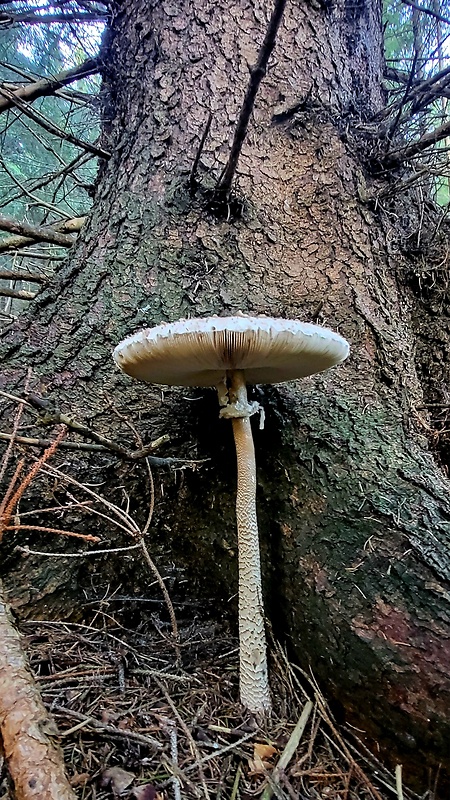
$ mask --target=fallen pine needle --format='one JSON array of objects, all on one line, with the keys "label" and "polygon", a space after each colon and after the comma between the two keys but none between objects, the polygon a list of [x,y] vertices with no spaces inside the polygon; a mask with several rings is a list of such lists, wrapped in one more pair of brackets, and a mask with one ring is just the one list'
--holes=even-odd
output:
[{"label": "fallen pine needle", "polygon": [[396,786],[397,796],[398,800],[404,800],[403,790],[402,783],[402,765],[397,763],[395,770]]},{"label": "fallen pine needle", "polygon": [[230,800],[236,800],[236,799],[238,792],[242,769],[240,764],[239,763],[236,773],[230,797]]},{"label": "fallen pine needle", "polygon": [[[280,782],[280,777],[288,765],[296,750],[299,744],[311,713],[313,709],[313,702],[308,700],[304,707],[301,715],[280,757],[280,758],[271,775],[272,783],[276,785]],[[271,800],[274,793],[272,786],[266,786],[260,800]]]}]

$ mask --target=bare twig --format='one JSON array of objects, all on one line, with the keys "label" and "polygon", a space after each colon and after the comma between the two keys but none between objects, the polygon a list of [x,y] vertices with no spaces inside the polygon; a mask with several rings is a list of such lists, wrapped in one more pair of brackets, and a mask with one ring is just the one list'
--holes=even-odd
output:
[{"label": "bare twig", "polygon": [[[58,89],[75,81],[86,77],[99,71],[100,65],[99,59],[88,59],[81,64],[73,68],[64,71],[52,78],[45,78],[29,84],[14,91],[14,97],[29,102],[31,102],[40,97],[53,94]],[[13,100],[4,97],[0,99],[0,113],[14,106]]]},{"label": "bare twig", "polygon": [[237,124],[229,157],[223,173],[215,189],[228,197],[243,144],[245,140],[248,125],[259,86],[266,73],[269,59],[275,45],[276,37],[284,12],[286,0],[275,0],[275,4],[263,43],[260,49],[255,67],[251,70],[249,83]]},{"label": "bare twig", "polygon": [[40,197],[32,193],[15,175],[13,171],[9,168],[7,163],[4,159],[0,157],[0,162],[3,168],[13,182],[21,191],[21,196],[25,196],[30,198],[36,206],[39,206],[45,208],[63,218],[64,219],[70,219],[72,215],[60,207],[57,206],[46,201]]},{"label": "bare twig", "polygon": [[39,14],[22,12],[24,13],[11,14],[3,13],[0,14],[0,27],[9,27],[17,23],[36,24],[42,25],[65,22],[78,22],[82,23],[91,22],[101,22],[107,19],[107,13],[102,14],[98,13],[82,12],[77,12],[53,14]]},{"label": "bare twig", "polygon": [[112,725],[103,723],[94,718],[56,704],[52,704],[52,710],[57,712],[63,716],[72,717],[84,722],[93,729],[116,737],[125,738],[150,748],[162,751],[163,747],[157,740],[150,736],[137,733],[130,730],[123,730]]},{"label": "bare twig", "polygon": [[20,525],[9,525],[3,528],[4,531],[8,531],[13,530],[17,531],[30,530],[48,533],[77,538],[96,543],[100,541],[100,538],[89,534],[83,534],[76,532],[68,531],[61,529],[56,529],[43,526],[27,525],[18,524]]},{"label": "bare twig", "polygon": [[109,159],[111,154],[99,147],[91,143],[81,139],[60,128],[44,115],[34,109],[13,92],[6,88],[0,86],[0,95],[10,101],[12,105],[17,107],[23,114],[31,119],[49,133],[74,145],[102,159]]},{"label": "bare twig", "polygon": [[195,188],[196,184],[196,175],[201,156],[204,146],[207,137],[209,133],[212,121],[212,114],[210,111],[208,118],[204,131],[202,135],[192,168],[189,180],[189,187],[192,192]]},{"label": "bare twig", "polygon": [[[1,482],[7,468],[13,447],[15,438],[19,427],[24,407],[27,401],[20,402],[15,414],[11,438],[2,459],[0,467],[0,482]],[[4,508],[3,504],[7,502],[6,495],[5,495],[0,506],[0,518]],[[15,479],[14,481],[13,486],[15,485]]]},{"label": "bare twig", "polygon": [[186,724],[180,714],[162,681],[155,676],[154,677],[155,681],[165,696],[166,700],[179,723],[188,740],[193,753],[195,756],[204,794],[205,800],[210,800],[210,796],[208,790],[204,773],[201,761],[201,757],[196,743],[191,732]]},{"label": "bare twig", "polygon": [[[46,241],[64,247],[71,247],[74,242],[74,237],[61,233],[54,227],[33,226],[25,222],[20,222],[6,216],[0,215],[0,230],[6,231],[10,233],[25,237],[29,240]],[[5,249],[6,241],[0,242],[0,249]]]},{"label": "bare twig", "polygon": [[418,54],[417,51],[414,55],[409,77],[403,96],[399,103],[397,113],[392,123],[389,127],[386,140],[391,141],[401,118],[404,106],[408,101],[408,97],[415,75]]},{"label": "bare twig", "polygon": [[405,4],[420,12],[430,16],[446,24],[450,25],[450,19],[442,15],[436,11],[427,7],[422,6],[412,0],[401,0]]},{"label": "bare twig", "polygon": [[168,441],[169,437],[164,435],[144,446],[142,442],[139,450],[130,452],[127,448],[111,440],[65,414],[52,405],[51,401],[36,394],[31,394],[26,397],[28,402],[43,414],[42,420],[47,424],[57,424],[62,423],[79,434],[95,442],[110,451],[115,452],[122,457],[131,460],[138,460],[146,457],[155,449]]},{"label": "bare twig", "polygon": [[[166,719],[162,722],[162,726],[168,734],[170,745],[170,756],[172,761],[172,765],[176,768],[179,768],[177,730],[176,725],[173,720]],[[182,800],[180,780],[178,776],[174,773],[172,780],[174,795],[175,800]]]},{"label": "bare twig", "polygon": [[[149,480],[150,494],[150,500],[149,509],[146,522],[139,536],[142,552],[147,563],[154,575],[163,595],[171,622],[173,639],[173,644],[178,664],[181,664],[181,656],[179,632],[174,608],[168,591],[165,583],[156,565],[151,557],[145,542],[145,537],[150,527],[153,518],[155,497],[154,482],[149,458],[145,458]],[[112,407],[115,413],[129,428],[133,432],[136,442],[142,449],[143,441],[138,431],[132,422],[118,411],[112,402]]]},{"label": "bare twig", "polygon": [[267,785],[260,800],[271,800],[273,793],[273,784],[277,785],[280,781],[281,776],[292,758],[299,744],[314,706],[313,701],[307,701],[304,707],[301,715],[282,753],[278,762],[271,775],[272,780],[271,785]]},{"label": "bare twig", "polygon": [[50,279],[42,273],[29,272],[25,270],[18,270],[0,269],[0,279],[18,281],[16,280],[33,282],[40,283],[47,283]]},{"label": "bare twig", "polygon": [[429,147],[446,138],[450,135],[450,122],[447,122],[430,132],[425,134],[418,140],[402,148],[387,153],[381,160],[382,165],[386,168],[391,168],[419,154]]},{"label": "bare twig", "polygon": [[[167,468],[179,468],[201,464],[205,463],[208,459],[201,459],[199,460],[169,457],[163,458],[148,455],[148,451],[165,442],[169,439],[161,436],[142,450],[136,451],[132,451],[121,457],[134,461],[143,458],[147,458],[152,466]],[[36,447],[45,448],[51,445],[53,440],[19,436],[14,437],[10,434],[4,432],[0,432],[0,440],[9,441],[14,438],[15,443]],[[76,442],[62,441],[58,448],[83,451],[102,452],[114,452],[107,446],[96,444],[90,444],[82,442]]]},{"label": "bare twig", "polygon": [[10,289],[6,287],[0,287],[0,296],[10,297],[16,299],[30,301],[36,297],[37,292],[32,292],[25,290],[20,290]]},{"label": "bare twig", "polygon": [[[87,163],[95,156],[82,152],[77,155],[69,164],[64,164],[61,170],[47,174],[34,182],[28,187],[29,191],[33,192],[48,185],[48,184],[62,176],[72,173],[76,167],[84,166]],[[0,202],[0,208],[22,197],[23,192],[21,192],[12,196],[8,196]]]},{"label": "bare twig", "polygon": [[15,550],[22,552],[25,556],[32,555],[36,555],[48,558],[60,558],[64,559],[83,558],[99,555],[115,554],[140,549],[140,543],[125,547],[90,550],[81,552],[71,553],[48,551],[39,551],[32,549],[27,546],[23,546],[17,545]]}]

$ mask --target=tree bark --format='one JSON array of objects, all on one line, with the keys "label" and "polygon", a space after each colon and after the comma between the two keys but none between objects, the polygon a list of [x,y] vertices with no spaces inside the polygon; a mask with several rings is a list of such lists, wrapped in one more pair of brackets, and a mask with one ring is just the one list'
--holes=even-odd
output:
[{"label": "tree bark", "polygon": [[[344,335],[353,346],[350,360],[328,374],[256,392],[266,411],[266,429],[255,432],[258,472],[258,504],[266,603],[277,637],[286,638],[293,656],[314,674],[345,714],[390,756],[403,762],[405,783],[427,782],[429,769],[449,769],[450,633],[449,483],[414,422],[414,409],[424,401],[423,375],[416,357],[417,303],[409,287],[399,278],[397,257],[389,247],[395,232],[360,199],[364,165],[345,135],[349,121],[368,117],[384,108],[380,5],[374,0],[361,4],[288,3],[266,78],[261,86],[239,164],[236,190],[223,217],[217,216],[211,193],[228,158],[235,123],[271,10],[263,0],[234,0],[230,3],[128,0],[118,5],[104,56],[104,126],[102,146],[113,155],[102,167],[93,212],[54,286],[43,289],[29,310],[2,338],[2,386],[19,393],[28,366],[32,367],[31,387],[54,398],[58,406],[116,440],[129,441],[129,431],[111,410],[111,402],[134,422],[144,440],[170,434],[170,456],[196,452],[211,461],[176,485],[162,476],[165,494],[157,497],[154,540],[170,545],[173,561],[188,568],[191,581],[224,597],[235,593],[228,576],[235,573],[234,468],[231,432],[220,419],[214,392],[182,393],[139,386],[116,372],[109,354],[120,339],[140,327],[188,316],[237,311],[312,319],[320,307],[320,320]],[[55,614],[76,597],[93,582],[121,580],[125,571],[140,589],[139,565],[110,560],[99,575],[91,561],[82,567],[29,556],[24,564],[5,535],[3,568],[11,598],[22,614]],[[107,482],[112,496],[120,499],[123,484],[134,498],[143,479],[138,466],[122,468],[109,458],[75,454],[70,468]],[[210,112],[214,115],[197,172],[198,192],[189,192],[189,175]],[[135,501],[137,516],[145,513],[145,498]]]}]

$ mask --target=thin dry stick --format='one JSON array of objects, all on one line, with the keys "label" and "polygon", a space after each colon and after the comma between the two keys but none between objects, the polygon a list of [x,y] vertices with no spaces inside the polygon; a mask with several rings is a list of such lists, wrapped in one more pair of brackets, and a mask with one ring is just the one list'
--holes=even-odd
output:
[{"label": "thin dry stick", "polygon": [[249,83],[237,124],[229,158],[222,176],[217,185],[217,190],[228,196],[236,169],[243,144],[245,140],[248,125],[259,86],[266,73],[268,62],[276,41],[276,37],[282,18],[287,0],[275,0],[275,4],[262,46],[261,46],[256,64],[251,71]]},{"label": "thin dry stick", "polygon": [[0,290],[0,296],[9,297],[14,299],[18,299],[28,301],[32,300],[36,297],[37,293],[24,290],[19,290],[2,287]]},{"label": "thin dry stick", "polygon": [[163,753],[161,756],[161,760],[168,770],[173,776],[177,776],[183,784],[183,786],[188,788],[191,792],[194,797],[200,800],[204,800],[204,795],[202,795],[200,791],[190,780],[186,774],[186,771],[181,769],[180,767],[176,765]]},{"label": "thin dry stick", "polygon": [[210,796],[208,790],[202,765],[202,760],[196,743],[191,732],[181,716],[166,688],[162,682],[155,675],[154,679],[158,686],[165,696],[166,700],[179,723],[189,742],[193,754],[195,758],[203,789],[205,799],[210,800]]},{"label": "thin dry stick", "polygon": [[20,636],[14,625],[10,611],[3,598],[3,588],[0,580],[0,684],[2,688],[0,695],[0,730],[5,756],[14,786],[16,800],[76,800],[65,774],[62,755],[55,743],[58,732],[54,722],[43,705],[39,691],[29,670],[25,655],[21,646]]},{"label": "thin dry stick", "polygon": [[[186,773],[198,769],[198,764],[204,764],[212,760],[223,757],[227,752],[238,751],[240,746],[255,736],[255,732],[253,731],[246,734],[238,740],[219,749],[201,758],[200,761],[188,766],[185,770]],[[168,678],[169,677],[166,673],[164,677]],[[210,730],[214,726],[209,726]]]},{"label": "thin dry stick", "polygon": [[33,226],[25,222],[20,222],[8,217],[0,216],[0,230],[5,231],[34,240],[41,241],[46,241],[60,246],[71,247],[75,241],[73,237],[67,234],[60,233],[52,227]]},{"label": "thin dry stick", "polygon": [[[159,467],[168,468],[180,469],[198,464],[202,464],[209,459],[203,459],[199,460],[168,457],[164,458],[153,456],[148,456],[148,451],[168,441],[168,437],[162,437],[149,444],[142,450],[133,451],[122,456],[124,459],[136,461],[142,458],[148,458],[151,465]],[[58,448],[92,452],[117,452],[104,445],[81,442],[62,441]],[[18,444],[22,444],[42,448],[46,448],[52,444],[52,440],[48,439],[41,439],[29,437],[16,436],[13,441]],[[13,438],[11,434],[0,432],[0,440],[9,441]]]},{"label": "thin dry stick", "polygon": [[112,725],[103,723],[92,717],[56,704],[51,704],[52,710],[57,712],[64,716],[73,718],[84,722],[90,727],[95,730],[101,731],[121,738],[125,738],[156,750],[160,750],[164,748],[157,740],[150,736],[141,734],[130,730],[123,730]]},{"label": "thin dry stick", "polygon": [[82,540],[96,543],[100,542],[100,538],[89,534],[83,534],[76,532],[68,531],[60,529],[56,529],[48,527],[31,525],[24,525],[21,524],[17,525],[9,525],[3,528],[4,531],[16,530],[17,531],[30,530],[49,533],[82,539]]},{"label": "thin dry stick", "polygon": [[308,700],[304,707],[301,715],[296,725],[280,758],[271,775],[271,785],[267,785],[260,800],[271,800],[275,788],[280,781],[280,777],[286,768],[294,754],[299,744],[314,706],[313,702]]},{"label": "thin dry stick", "polygon": [[140,543],[143,554],[159,585],[163,594],[171,622],[172,630],[173,642],[177,663],[181,663],[181,653],[178,628],[174,608],[167,588],[155,564],[151,558],[145,542],[143,538],[140,538]]},{"label": "thin dry stick", "polygon": [[402,783],[402,765],[397,763],[395,770],[396,786],[397,796],[398,800],[404,800],[404,797]]},{"label": "thin dry stick", "polygon": [[147,520],[141,535],[140,541],[143,554],[161,589],[168,611],[172,628],[173,641],[177,662],[181,664],[181,656],[179,632],[174,608],[168,591],[164,581],[149,553],[145,540],[145,536],[150,526],[153,515],[155,494],[153,476],[148,458],[145,458],[149,478],[150,490],[150,506]]},{"label": "thin dry stick", "polygon": [[24,406],[27,406],[31,407],[31,404],[26,400],[22,398],[3,391],[0,391],[0,396],[13,401]]},{"label": "thin dry stick", "polygon": [[[173,641],[177,663],[181,663],[181,656],[179,632],[174,608],[168,591],[164,581],[150,555],[145,542],[145,537],[150,527],[154,511],[155,495],[153,475],[150,464],[150,460],[147,456],[145,459],[149,481],[150,491],[150,504],[146,522],[140,536],[140,542],[143,554],[161,589],[168,611],[172,628]],[[134,424],[120,413],[116,408],[112,402],[111,407],[118,418],[122,420],[133,433],[137,444],[141,448],[144,446],[140,435]]]},{"label": "thin dry stick", "polygon": [[[38,80],[18,88],[13,92],[14,96],[19,98],[27,102],[31,102],[40,97],[53,94],[60,88],[69,84],[72,82],[88,76],[99,71],[100,67],[100,63],[99,59],[89,59],[73,68],[64,71],[51,78],[47,78]],[[0,99],[0,113],[13,106],[12,100],[5,99]]]},{"label": "thin dry stick", "polygon": [[[330,740],[331,744],[341,753],[353,769],[355,774],[364,784],[369,792],[375,800],[383,800],[379,792],[353,757],[350,751],[336,727],[330,715],[327,710],[326,702],[314,678],[309,675],[297,665],[292,665],[293,669],[301,674],[313,688],[321,716],[328,726],[333,734],[336,741]],[[338,748],[336,742],[338,742],[341,749]]]},{"label": "thin dry stick", "polygon": [[[176,725],[173,720],[168,719],[164,720],[163,727],[169,736],[170,748],[170,754],[173,765],[177,768],[179,767],[177,733]],[[173,774],[172,783],[175,800],[182,800],[180,780],[176,774]]]},{"label": "thin dry stick", "polygon": [[87,141],[82,140],[57,126],[52,120],[34,109],[13,92],[10,91],[4,86],[0,88],[0,95],[10,101],[12,105],[17,107],[24,115],[32,120],[49,133],[74,145],[102,159],[109,159],[112,155],[108,152]]},{"label": "thin dry stick", "polygon": [[[57,223],[50,226],[46,226],[41,229],[45,232],[43,238],[37,240],[38,241],[49,241],[49,236],[52,236],[52,232],[62,234],[76,232],[80,230],[85,220],[85,217],[79,217]],[[26,233],[22,234],[12,235],[0,240],[0,252],[4,252],[19,249],[36,244],[36,237]],[[62,246],[71,247],[75,239],[67,235],[67,244]],[[23,228],[25,223],[19,223],[11,219],[15,226],[19,225]],[[4,221],[6,218],[1,215],[0,220]],[[9,230],[2,225],[2,229]]]},{"label": "thin dry stick", "polygon": [[204,131],[202,135],[194,162],[192,168],[189,180],[189,187],[192,192],[195,189],[196,183],[196,175],[201,156],[207,136],[208,136],[212,121],[212,114],[210,111],[208,118]]},{"label": "thin dry stick", "polygon": [[64,559],[83,558],[87,556],[92,556],[108,554],[114,554],[139,549],[141,548],[140,543],[126,547],[91,550],[82,552],[72,553],[68,553],[44,551],[37,551],[26,546],[16,546],[16,550],[21,552],[25,555],[36,555],[49,558],[60,558]]},{"label": "thin dry stick", "polygon": [[[164,582],[158,570],[149,553],[144,540],[143,535],[137,524],[131,516],[120,508],[75,479],[67,475],[55,467],[48,466],[44,468],[44,472],[52,474],[69,483],[76,486],[88,494],[111,511],[113,515],[119,518],[120,522],[116,519],[111,519],[112,522],[124,530],[135,539],[139,539],[139,544],[146,560],[151,569],[154,574],[163,594],[168,610],[172,627],[173,642],[176,655],[177,661],[181,661],[181,653],[179,643],[179,636],[175,613],[171,599]],[[144,531],[148,530],[153,511],[152,502],[149,514]],[[91,509],[92,513],[102,514]],[[150,467],[148,463],[149,474],[151,475]],[[152,486],[153,480],[151,476]]]}]

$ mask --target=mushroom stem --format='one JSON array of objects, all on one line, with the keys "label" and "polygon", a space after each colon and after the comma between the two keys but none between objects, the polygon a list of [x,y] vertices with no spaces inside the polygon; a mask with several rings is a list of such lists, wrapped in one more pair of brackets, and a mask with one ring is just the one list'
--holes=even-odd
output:
[{"label": "mushroom stem", "polygon": [[239,589],[238,594],[239,608],[240,670],[240,698],[243,705],[256,714],[263,715],[270,712],[271,704],[269,687],[263,605],[259,541],[256,508],[256,473],[254,445],[249,416],[255,411],[255,405],[248,406],[245,378],[243,371],[236,370],[229,374],[231,381],[229,396],[232,405],[249,408],[246,414],[241,416],[231,416],[237,457],[237,490],[236,511],[238,538],[239,568]]}]

